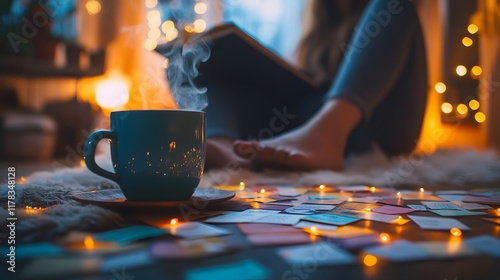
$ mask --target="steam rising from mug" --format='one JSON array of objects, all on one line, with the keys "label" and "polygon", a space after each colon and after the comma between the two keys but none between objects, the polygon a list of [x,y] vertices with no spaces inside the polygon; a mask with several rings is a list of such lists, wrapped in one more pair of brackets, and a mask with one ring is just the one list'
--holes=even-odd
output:
[{"label": "steam rising from mug", "polygon": [[208,60],[210,56],[210,46],[205,42],[191,45],[176,43],[167,50],[159,50],[159,52],[169,59],[168,67],[166,72],[168,81],[172,95],[180,109],[201,110],[205,109],[208,104],[208,99],[206,95],[207,88],[200,88],[195,85],[194,80],[198,75],[199,73],[198,67],[200,63]]}]

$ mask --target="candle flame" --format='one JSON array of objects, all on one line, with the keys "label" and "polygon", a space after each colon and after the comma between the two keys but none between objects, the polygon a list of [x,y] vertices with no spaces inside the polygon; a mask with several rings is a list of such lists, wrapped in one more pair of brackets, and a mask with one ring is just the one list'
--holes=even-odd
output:
[{"label": "candle flame", "polygon": [[462,231],[458,228],[455,227],[450,229],[450,233],[454,236],[458,237],[462,235]]},{"label": "candle flame", "polygon": [[390,238],[389,234],[385,233],[381,233],[380,236],[381,241],[383,242],[387,242],[391,239]]},{"label": "candle flame", "polygon": [[91,250],[95,249],[95,243],[92,237],[90,236],[86,236],[84,239],[84,243],[85,247],[87,250]]},{"label": "candle flame", "polygon": [[363,260],[363,262],[366,266],[370,267],[375,265],[378,261],[377,257],[372,255],[366,255]]}]

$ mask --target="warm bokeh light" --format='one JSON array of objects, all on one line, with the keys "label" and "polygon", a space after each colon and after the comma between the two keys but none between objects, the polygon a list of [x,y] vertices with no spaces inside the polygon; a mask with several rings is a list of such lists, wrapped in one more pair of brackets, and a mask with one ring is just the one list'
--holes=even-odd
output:
[{"label": "warm bokeh light", "polygon": [[159,28],[153,28],[149,30],[148,35],[148,39],[157,40],[160,38],[161,34],[161,32]]},{"label": "warm bokeh light", "polygon": [[200,2],[200,3],[195,4],[194,9],[195,13],[199,14],[203,14],[206,13],[207,9],[207,5],[204,3]]},{"label": "warm bokeh light", "polygon": [[466,47],[468,47],[472,45],[473,44],[473,40],[471,38],[467,37],[463,37],[462,42],[462,44]]},{"label": "warm bokeh light", "polygon": [[352,202],[353,200],[352,196],[351,198],[350,196],[347,200],[347,202]]},{"label": "warm bokeh light", "polygon": [[161,25],[161,16],[160,11],[156,10],[151,10],[153,11],[148,12],[147,17],[148,23],[148,27],[151,28],[159,28]]},{"label": "warm bokeh light", "polygon": [[421,188],[419,189],[421,193],[424,193],[425,191],[425,189],[423,188]]},{"label": "warm bokeh light", "polygon": [[462,231],[458,228],[454,227],[450,229],[450,233],[454,236],[458,237],[462,235]]},{"label": "warm bokeh light", "polygon": [[195,20],[193,24],[194,24],[194,30],[196,33],[200,33],[204,31],[205,31],[206,27],[206,21],[202,19],[199,19]]},{"label": "warm bokeh light", "polygon": [[90,236],[86,236],[84,239],[84,245],[87,250],[93,250],[95,248],[95,244],[93,238]]},{"label": "warm bokeh light", "polygon": [[474,34],[478,32],[478,26],[474,24],[469,24],[467,28],[467,29],[470,34]]},{"label": "warm bokeh light", "polygon": [[468,113],[468,107],[464,104],[460,104],[459,105],[458,104],[456,108],[457,112],[461,115],[464,115]]},{"label": "warm bokeh light", "polygon": [[444,113],[451,113],[453,111],[453,107],[452,104],[448,103],[449,102],[445,102],[443,103],[442,103],[441,107],[441,111]]},{"label": "warm bokeh light", "polygon": [[479,66],[473,66],[471,69],[471,74],[475,76],[479,76],[481,75],[483,71],[481,67]]},{"label": "warm bokeh light", "polygon": [[318,187],[322,190],[326,189],[325,188],[325,185],[323,184]]},{"label": "warm bokeh light", "polygon": [[480,112],[476,112],[475,117],[474,115],[475,120],[479,123],[483,123],[486,119],[486,115],[484,113]]},{"label": "warm bokeh light", "polygon": [[185,31],[189,33],[190,33],[194,32],[194,28],[190,25],[185,25],[184,28]]},{"label": "warm bokeh light", "polygon": [[169,20],[168,20],[164,22],[161,26],[162,31],[165,33],[167,33],[168,30],[172,28],[175,28],[175,25],[173,21]]},{"label": "warm bokeh light", "polygon": [[456,67],[456,71],[457,75],[461,76],[465,76],[463,75],[467,74],[467,68],[463,65],[459,65]]},{"label": "warm bokeh light", "polygon": [[365,265],[369,267],[374,266],[378,261],[377,257],[372,255],[366,255],[363,260],[364,265]]},{"label": "warm bokeh light", "polygon": [[129,99],[129,84],[127,80],[123,77],[114,74],[107,77],[97,83],[95,88],[96,94],[96,101],[98,105],[102,108],[111,109],[118,108],[122,106],[126,105]]},{"label": "warm bokeh light", "polygon": [[383,242],[387,242],[390,241],[390,237],[389,234],[385,233],[381,233],[379,237],[381,238],[379,239]]},{"label": "warm bokeh light", "polygon": [[376,191],[376,187],[373,186],[369,189],[371,189],[371,192],[375,192]]},{"label": "warm bokeh light", "polygon": [[166,31],[168,32],[165,32],[165,37],[167,41],[171,41],[176,39],[178,35],[178,33],[177,29],[173,28],[171,28]]},{"label": "warm bokeh light", "polygon": [[470,100],[468,104],[469,106],[472,110],[476,110],[479,109],[480,105],[479,101],[478,101],[474,99],[473,99],[471,100]]},{"label": "warm bokeh light", "polygon": [[157,6],[158,5],[158,1],[156,0],[146,0],[145,2],[145,6],[148,8],[153,8]]},{"label": "warm bokeh light", "polygon": [[447,88],[445,84],[442,82],[437,82],[434,87],[436,92],[441,94],[445,92]]},{"label": "warm bokeh light", "polygon": [[151,51],[154,50],[157,46],[157,41],[154,39],[153,39],[150,38],[145,41],[144,46],[147,50]]},{"label": "warm bokeh light", "polygon": [[246,186],[244,182],[240,182],[239,185],[239,186],[242,191],[245,187]]},{"label": "warm bokeh light", "polygon": [[81,159],[83,160],[80,160],[80,165],[81,167],[85,167],[86,165],[85,160]]},{"label": "warm bokeh light", "polygon": [[397,194],[396,194],[398,198],[401,198],[402,195],[401,192],[397,192]]},{"label": "warm bokeh light", "polygon": [[21,184],[27,182],[27,181],[26,177],[22,176],[21,176],[19,180],[19,184],[20,182]]},{"label": "warm bokeh light", "polygon": [[177,218],[173,218],[172,220],[171,218],[170,225],[173,225],[171,226],[176,225],[178,224],[178,219]]},{"label": "warm bokeh light", "polygon": [[89,15],[95,15],[100,13],[101,9],[101,3],[100,5],[99,1],[93,0],[89,0],[85,5],[86,10]]},{"label": "warm bokeh light", "polygon": [[311,233],[316,235],[318,233],[318,229],[314,226],[312,226],[311,225],[310,230]]},{"label": "warm bokeh light", "polygon": [[261,194],[264,194],[266,191],[263,187],[260,191]]}]

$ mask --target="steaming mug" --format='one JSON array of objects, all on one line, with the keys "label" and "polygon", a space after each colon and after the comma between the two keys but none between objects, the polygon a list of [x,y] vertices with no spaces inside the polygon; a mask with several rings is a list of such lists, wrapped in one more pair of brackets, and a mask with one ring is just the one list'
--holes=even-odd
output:
[{"label": "steaming mug", "polygon": [[[185,200],[191,197],[199,183],[203,171],[206,152],[206,144],[205,135],[206,125],[204,112],[200,111],[180,110],[129,110],[112,112],[110,118],[111,130],[96,130],[88,138],[84,150],[85,162],[89,170],[96,174],[114,181],[118,183],[127,200],[140,201],[168,201]],[[95,163],[96,145],[103,139],[109,139],[111,147],[111,158],[115,173],[104,170]]]}]

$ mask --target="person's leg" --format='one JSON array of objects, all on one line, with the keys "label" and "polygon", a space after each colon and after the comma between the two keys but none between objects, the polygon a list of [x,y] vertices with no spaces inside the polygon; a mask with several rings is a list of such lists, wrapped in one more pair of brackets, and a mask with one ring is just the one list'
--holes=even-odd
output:
[{"label": "person's leg", "polygon": [[[422,40],[416,11],[409,1],[401,1],[399,6],[393,7],[388,11],[387,1],[372,1],[361,18],[357,31],[349,45],[349,51],[342,64],[333,86],[327,94],[328,100],[318,113],[309,121],[297,129],[268,141],[254,142],[236,142],[235,152],[241,156],[247,155],[241,151],[255,150],[253,163],[261,167],[275,167],[305,170],[318,169],[331,169],[338,170],[342,168],[347,139],[355,142],[347,143],[352,152],[358,152],[360,148],[356,142],[366,143],[366,139],[355,139],[372,132],[376,134],[376,140],[384,142],[379,132],[373,131],[376,126],[370,123],[372,115],[378,109],[379,105],[388,103],[398,107],[398,103],[405,103],[409,93],[399,92],[408,81],[416,82],[418,91],[411,91],[411,94],[421,95],[413,100],[425,99],[427,82],[425,75],[418,75],[419,80],[413,80],[405,76],[413,72],[407,69],[416,65],[413,60],[421,59],[421,67],[417,71],[425,73],[425,54],[417,55],[413,52],[419,51],[423,53],[423,49],[417,48],[414,44],[420,44]],[[386,16],[384,26],[376,20],[381,14]],[[420,126],[416,124],[408,124],[414,130],[418,127],[413,134],[419,134]],[[421,120],[420,115],[403,119]],[[419,102],[417,112],[422,111],[422,102]],[[399,94],[403,96],[398,98],[387,98]],[[373,120],[389,120],[377,117]],[[403,114],[411,114],[415,111],[408,111]],[[379,24],[374,30],[374,24]]]}]

